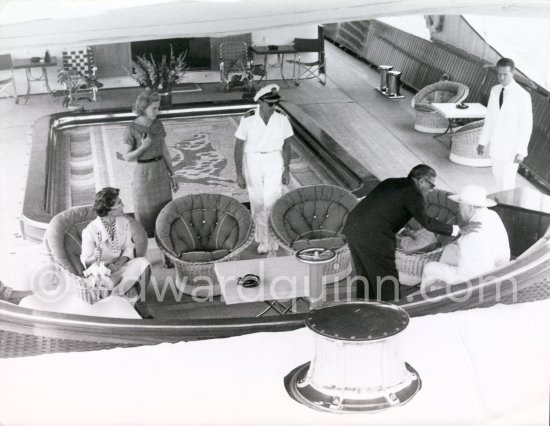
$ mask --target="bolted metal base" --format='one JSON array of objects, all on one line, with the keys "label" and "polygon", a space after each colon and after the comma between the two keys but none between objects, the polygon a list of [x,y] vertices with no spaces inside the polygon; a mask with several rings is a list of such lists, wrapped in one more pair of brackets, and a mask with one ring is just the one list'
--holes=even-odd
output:
[{"label": "bolted metal base", "polygon": [[389,92],[378,87],[376,88],[375,88],[378,92],[390,99],[401,99],[405,97],[404,95],[390,94]]},{"label": "bolted metal base", "polygon": [[376,390],[360,389],[328,389],[324,392],[314,387],[306,381],[310,364],[309,362],[292,370],[284,379],[285,387],[289,395],[299,403],[319,411],[338,413],[376,412],[404,404],[410,400],[421,388],[421,380],[418,374],[409,364],[405,363],[405,367],[410,373],[408,381],[397,386],[390,388]]}]

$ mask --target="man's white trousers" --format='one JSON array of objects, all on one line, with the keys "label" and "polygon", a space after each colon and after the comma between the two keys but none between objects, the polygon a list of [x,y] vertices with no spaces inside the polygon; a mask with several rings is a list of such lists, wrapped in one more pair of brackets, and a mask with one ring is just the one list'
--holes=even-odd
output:
[{"label": "man's white trousers", "polygon": [[256,227],[255,234],[255,239],[258,243],[266,245],[268,250],[277,250],[277,243],[270,236],[268,224],[272,208],[275,202],[281,197],[283,190],[282,180],[283,166],[282,150],[268,153],[246,153],[244,156],[244,172],[249,195],[252,213]]},{"label": "man's white trousers", "polygon": [[516,185],[516,176],[519,164],[508,161],[506,162],[502,161],[492,160],[492,173],[496,183],[496,192],[514,189]]}]

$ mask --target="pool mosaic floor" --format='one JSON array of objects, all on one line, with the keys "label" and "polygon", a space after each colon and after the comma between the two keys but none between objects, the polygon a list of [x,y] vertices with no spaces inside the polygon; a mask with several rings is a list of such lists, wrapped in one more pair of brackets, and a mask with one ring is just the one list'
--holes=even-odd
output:
[{"label": "pool mosaic floor", "polygon": [[[162,120],[167,134],[166,141],[180,187],[174,197],[192,193],[219,193],[235,197],[241,202],[248,202],[248,195],[246,189],[240,189],[235,182],[235,168],[233,156],[235,138],[234,134],[241,116],[222,116],[224,117],[189,118]],[[71,206],[90,204],[96,191],[106,186],[121,188],[121,196],[130,210],[133,203],[133,198],[131,186],[134,164],[117,159],[116,153],[121,149],[127,124],[118,123],[89,126],[78,126],[62,131],[59,140],[69,145],[67,149],[69,153],[66,205],[62,210]],[[291,181],[287,189],[291,190],[301,186],[323,183],[338,184],[337,180],[319,163],[298,138],[294,136],[291,163]]]}]

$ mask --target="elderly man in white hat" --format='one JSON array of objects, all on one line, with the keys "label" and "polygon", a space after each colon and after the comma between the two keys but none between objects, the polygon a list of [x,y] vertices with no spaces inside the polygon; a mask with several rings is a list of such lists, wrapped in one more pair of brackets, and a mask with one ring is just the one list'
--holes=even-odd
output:
[{"label": "elderly man in white hat", "polygon": [[237,183],[240,188],[248,188],[250,203],[256,227],[255,238],[259,244],[258,253],[267,253],[277,249],[277,243],[271,238],[268,228],[268,222],[271,210],[275,202],[282,194],[282,185],[288,185],[290,178],[289,168],[291,155],[291,146],[290,142],[293,132],[291,125],[284,111],[278,107],[280,98],[278,85],[270,84],[260,89],[253,99],[260,104],[257,108],[247,111],[242,118],[236,132],[235,159]]},{"label": "elderly man in white hat", "polygon": [[456,242],[446,247],[439,262],[430,262],[425,265],[422,278],[421,289],[426,291],[443,287],[447,284],[452,284],[468,280],[488,272],[509,261],[510,257],[510,250],[507,232],[500,218],[497,213],[487,208],[496,205],[494,201],[486,197],[486,189],[478,185],[466,185],[461,191],[459,195],[453,195],[448,197],[459,203],[459,217],[465,224],[474,221],[481,223],[479,231],[460,236]]}]

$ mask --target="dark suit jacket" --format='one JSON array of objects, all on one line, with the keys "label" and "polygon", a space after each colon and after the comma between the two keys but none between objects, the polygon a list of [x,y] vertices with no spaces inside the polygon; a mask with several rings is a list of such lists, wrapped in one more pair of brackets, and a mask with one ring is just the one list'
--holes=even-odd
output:
[{"label": "dark suit jacket", "polygon": [[413,217],[424,227],[433,232],[447,235],[451,235],[453,230],[452,226],[431,218],[426,215],[423,196],[411,178],[391,178],[381,182],[350,212],[343,230],[349,243],[358,242],[364,249],[381,251],[385,254],[395,250],[395,234]]}]

